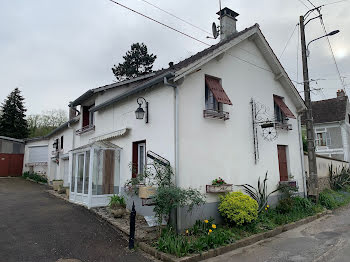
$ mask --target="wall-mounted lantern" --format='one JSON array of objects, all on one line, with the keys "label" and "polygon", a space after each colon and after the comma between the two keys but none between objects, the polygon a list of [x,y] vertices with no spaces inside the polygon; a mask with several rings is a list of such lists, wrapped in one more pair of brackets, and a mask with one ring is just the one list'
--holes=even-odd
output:
[{"label": "wall-mounted lantern", "polygon": [[[143,97],[139,97],[138,99],[137,97],[137,102],[139,106],[135,112],[136,118],[142,120],[146,115],[146,123],[148,123],[148,102]],[[142,107],[142,105],[145,101],[145,111]]]}]

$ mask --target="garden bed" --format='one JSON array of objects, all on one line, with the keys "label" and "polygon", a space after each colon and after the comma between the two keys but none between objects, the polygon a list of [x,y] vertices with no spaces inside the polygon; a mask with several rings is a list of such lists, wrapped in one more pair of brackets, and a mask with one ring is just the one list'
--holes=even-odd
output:
[{"label": "garden bed", "polygon": [[255,221],[241,225],[215,225],[210,220],[199,221],[192,227],[187,229],[180,234],[176,234],[172,229],[163,230],[162,235],[157,240],[145,242],[139,244],[140,248],[159,259],[166,261],[199,261],[225,253],[238,248],[250,245],[261,240],[275,236],[283,232],[297,227],[310,222],[332,212],[326,209],[332,210],[350,203],[350,192],[344,191],[338,191],[326,190],[320,193],[319,203],[316,205],[309,200],[298,197],[294,197],[281,201],[279,205],[274,209],[269,209],[268,205],[265,211],[260,213],[258,217]]}]

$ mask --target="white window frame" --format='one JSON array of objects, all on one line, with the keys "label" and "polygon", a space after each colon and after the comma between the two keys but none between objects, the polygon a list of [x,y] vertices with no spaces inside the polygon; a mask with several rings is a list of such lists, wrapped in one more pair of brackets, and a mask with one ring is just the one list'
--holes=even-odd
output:
[{"label": "white window frame", "polygon": [[[138,169],[137,169],[139,174],[142,174],[144,171],[146,163],[146,143],[141,143],[137,144],[138,161],[137,165],[138,163]],[[143,164],[142,166],[141,159],[142,159],[141,156],[141,147],[143,147]]]}]

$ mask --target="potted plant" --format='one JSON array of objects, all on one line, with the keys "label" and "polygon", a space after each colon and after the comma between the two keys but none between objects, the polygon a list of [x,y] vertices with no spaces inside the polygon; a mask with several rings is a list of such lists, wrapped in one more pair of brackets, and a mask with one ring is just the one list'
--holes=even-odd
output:
[{"label": "potted plant", "polygon": [[220,193],[231,192],[232,190],[232,184],[228,184],[220,177],[213,180],[211,185],[206,185],[206,192],[209,193]]},{"label": "potted plant", "polygon": [[121,218],[126,212],[126,204],[125,200],[123,196],[114,195],[110,197],[109,207],[111,212],[115,218]]},{"label": "potted plant", "polygon": [[53,180],[52,183],[53,188],[56,192],[57,191],[62,187],[63,187],[63,180]]}]

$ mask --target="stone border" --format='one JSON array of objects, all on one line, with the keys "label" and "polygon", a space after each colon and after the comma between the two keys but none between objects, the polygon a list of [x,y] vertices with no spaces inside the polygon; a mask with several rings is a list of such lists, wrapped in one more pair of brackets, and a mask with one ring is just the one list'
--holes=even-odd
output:
[{"label": "stone border", "polygon": [[48,187],[48,183],[39,182],[35,180],[28,178],[24,178],[27,180],[31,182],[32,182],[42,185],[47,185]]},{"label": "stone border", "polygon": [[173,255],[167,254],[160,251],[144,242],[138,244],[141,249],[145,252],[151,255],[160,260],[168,262],[196,262],[215,257],[234,250],[239,248],[248,246],[260,241],[266,239],[273,237],[287,231],[298,227],[305,224],[309,223],[322,217],[329,214],[334,212],[327,210],[313,216],[307,217],[298,221],[278,227],[270,231],[265,232],[257,234],[251,236],[237,241],[231,244],[207,251],[200,254],[195,254],[185,257],[179,258]]},{"label": "stone border", "polygon": [[[215,257],[234,250],[239,248],[248,246],[260,241],[266,239],[273,237],[282,233],[296,228],[302,225],[309,223],[322,217],[329,214],[333,214],[333,211],[327,210],[313,216],[307,217],[298,221],[292,223],[277,227],[275,229],[265,232],[257,234],[251,236],[237,241],[231,244],[197,254],[193,254],[189,256],[179,258],[173,255],[162,252],[153,247],[137,238],[136,234],[136,243],[139,248],[146,253],[154,257],[163,261],[170,262],[196,262]],[[70,202],[68,199],[59,194],[53,190],[46,190],[51,195],[57,197],[71,204],[76,206],[83,207],[91,213],[95,215],[99,221],[104,222],[108,225],[113,229],[117,231],[122,233],[126,239],[129,237],[129,231],[115,223],[111,220],[107,219],[95,210],[93,209],[88,209],[84,206],[79,204]]]}]

